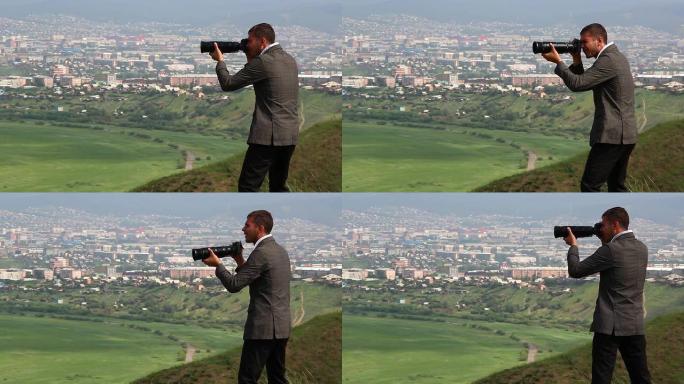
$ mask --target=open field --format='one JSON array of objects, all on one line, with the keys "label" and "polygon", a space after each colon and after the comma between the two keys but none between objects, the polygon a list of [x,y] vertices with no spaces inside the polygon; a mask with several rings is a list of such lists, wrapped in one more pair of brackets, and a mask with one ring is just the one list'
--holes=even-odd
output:
[{"label": "open field", "polygon": [[[372,98],[348,97],[344,100],[343,191],[470,191],[506,177],[557,164],[582,154],[588,150],[588,137],[593,116],[593,105],[590,93],[576,94],[557,92],[544,99],[522,96],[495,94],[457,94],[445,93],[439,100],[416,96],[401,100],[386,100],[370,91]],[[643,126],[643,132],[665,121],[684,118],[684,106],[679,95],[642,90],[638,90],[636,96],[637,125]]]},{"label": "open field", "polygon": [[[343,321],[343,383],[438,383],[442,382],[459,383],[468,383],[492,373],[524,363],[527,355],[523,340],[537,345],[541,351],[537,358],[550,356],[569,349],[590,339],[589,332],[573,332],[545,327],[458,320],[439,322],[345,315]],[[511,335],[521,339],[516,341]]]},{"label": "open field", "polygon": [[[101,322],[69,320],[51,318],[0,314],[0,327],[3,331],[0,337],[0,382],[45,383],[122,383],[166,367],[180,363],[185,354],[181,342],[185,341],[203,350],[198,356],[206,355],[205,348],[225,350],[241,344],[241,333],[236,329],[230,332],[219,329],[174,325],[160,323],[134,322],[108,319]],[[169,339],[169,334],[177,337],[179,341]],[[130,325],[150,329],[146,331]]]},{"label": "open field", "polygon": [[[96,100],[70,97],[59,100],[6,98],[0,111],[0,192],[21,191],[127,191],[153,180],[185,170],[187,161],[191,163],[193,169],[218,162],[244,152],[253,106],[253,92],[248,90],[228,95],[226,100],[217,95],[211,100],[165,94],[107,96]],[[339,116],[339,97],[319,92],[303,91],[301,95],[304,130],[323,121]],[[56,106],[62,107],[64,112],[56,112]]]}]

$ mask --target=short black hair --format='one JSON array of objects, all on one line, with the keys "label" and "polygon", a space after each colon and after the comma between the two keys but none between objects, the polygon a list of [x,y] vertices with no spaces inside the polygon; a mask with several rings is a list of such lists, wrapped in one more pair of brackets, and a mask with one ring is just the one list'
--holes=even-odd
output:
[{"label": "short black hair", "polygon": [[257,226],[264,226],[267,233],[271,233],[273,226],[273,219],[271,213],[265,210],[257,210],[249,213],[247,216],[248,220],[250,217]]},{"label": "short black hair", "polygon": [[581,30],[580,35],[587,33],[596,38],[601,37],[604,43],[607,43],[608,39],[606,30],[601,24],[597,23],[593,23],[586,26]]},{"label": "short black hair", "polygon": [[260,38],[264,38],[271,44],[275,42],[275,33],[273,28],[270,24],[266,23],[262,23],[252,26],[248,32],[248,33],[252,33],[255,37]]},{"label": "short black hair", "polygon": [[602,217],[604,217],[613,222],[617,221],[623,229],[628,229],[629,225],[629,216],[627,212],[624,208],[620,207],[615,207],[609,209],[603,213]]}]

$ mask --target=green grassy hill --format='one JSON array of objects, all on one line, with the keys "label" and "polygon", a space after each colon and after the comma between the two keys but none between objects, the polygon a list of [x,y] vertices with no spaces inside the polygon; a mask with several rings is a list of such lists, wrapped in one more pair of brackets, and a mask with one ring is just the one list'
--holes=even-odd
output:
[{"label": "green grassy hill", "polygon": [[[319,123],[304,131],[301,136],[290,165],[290,172],[288,184],[292,191],[320,192],[332,192],[341,191],[341,172],[342,168],[341,137],[341,119],[335,119]],[[203,192],[236,191],[238,180],[244,156],[244,152],[219,162],[152,181],[134,189],[135,192]],[[261,190],[269,190],[266,182]]]},{"label": "green grassy hill", "polygon": [[[323,383],[328,384],[341,383],[341,348],[342,324],[341,311],[318,316],[307,322],[295,328],[289,342],[286,356],[288,375],[291,383],[298,384]],[[135,381],[134,384],[188,383],[199,384],[222,383],[232,383],[236,381],[239,364],[241,348],[236,349],[204,359],[155,373]],[[265,383],[265,371],[262,379]]]},{"label": "green grassy hill", "polygon": [[[646,332],[647,338],[647,352],[649,367],[654,383],[667,384],[683,383],[684,379],[684,367],[682,363],[684,359],[684,313],[677,313],[659,317],[648,323]],[[497,373],[476,382],[477,384],[548,383],[564,384],[568,383],[586,383],[590,381],[591,373],[591,345],[585,345],[569,352],[521,367],[514,368]],[[613,382],[618,383],[629,383],[629,378],[619,355]]]},{"label": "green grassy hill", "polygon": [[[684,135],[684,120],[676,120],[658,124],[641,135],[631,158],[628,173],[628,185],[631,190],[637,192],[671,192],[684,190]],[[586,152],[568,160],[531,171],[503,178],[475,189],[479,192],[573,192],[579,190],[579,184],[587,156]]]}]

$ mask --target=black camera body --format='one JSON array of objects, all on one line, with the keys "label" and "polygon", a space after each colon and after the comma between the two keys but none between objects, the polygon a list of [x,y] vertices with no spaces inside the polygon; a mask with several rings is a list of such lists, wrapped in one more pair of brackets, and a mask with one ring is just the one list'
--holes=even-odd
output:
[{"label": "black camera body", "polygon": [[599,222],[591,226],[554,226],[554,238],[563,238],[567,237],[568,233],[567,227],[569,227],[576,238],[587,237],[595,236],[600,237],[600,231],[603,223]]},{"label": "black camera body", "polygon": [[[234,242],[228,246],[223,246],[211,247],[214,253],[220,258],[236,256],[242,253],[243,247],[241,242]],[[192,249],[192,256],[195,261],[204,259],[210,256],[209,248],[204,248]]]},{"label": "black camera body", "polygon": [[200,45],[200,49],[201,53],[209,53],[214,51],[214,43],[218,44],[219,50],[223,53],[234,53],[239,51],[246,52],[248,39],[243,39],[239,42],[227,41],[201,41]]},{"label": "black camera body", "polygon": [[542,54],[547,53],[552,51],[551,44],[555,46],[556,50],[559,54],[570,53],[580,53],[582,46],[580,39],[573,39],[572,41],[566,42],[559,42],[537,41],[533,42],[532,48],[534,54]]}]

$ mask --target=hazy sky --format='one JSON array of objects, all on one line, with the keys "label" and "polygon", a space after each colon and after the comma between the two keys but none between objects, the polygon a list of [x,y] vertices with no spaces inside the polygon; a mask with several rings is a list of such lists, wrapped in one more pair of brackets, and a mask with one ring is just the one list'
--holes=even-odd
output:
[{"label": "hazy sky", "polygon": [[19,211],[29,208],[62,207],[73,208],[93,213],[126,215],[139,213],[178,216],[198,218],[227,216],[242,217],[251,210],[267,209],[277,217],[296,217],[328,224],[336,223],[341,209],[363,211],[371,207],[411,207],[441,214],[474,215],[483,214],[497,214],[534,217],[540,219],[563,217],[575,217],[592,222],[600,218],[601,213],[610,207],[619,206],[626,208],[632,217],[638,217],[669,224],[683,223],[684,211],[684,193],[674,194],[643,193],[619,194],[539,193],[328,193],[262,194],[214,193],[180,193],[158,194],[116,193],[1,193],[0,198],[0,209]]},{"label": "hazy sky", "polygon": [[30,14],[71,14],[91,19],[113,21],[121,23],[144,21],[170,22],[196,25],[224,22],[246,27],[266,20],[274,24],[296,24],[330,32],[336,29],[342,16],[362,18],[370,14],[405,14],[419,16],[445,22],[464,23],[483,21],[500,21],[539,25],[585,25],[595,21],[608,25],[643,25],[672,32],[683,32],[684,18],[684,7],[681,0],[604,0],[599,2],[588,0],[575,0],[571,2],[561,2],[541,0],[430,0],[263,0],[256,1],[238,0],[65,0],[0,0],[1,17],[23,17]]},{"label": "hazy sky", "polygon": [[224,216],[241,218],[252,210],[261,209],[269,210],[276,217],[295,217],[330,224],[336,223],[340,210],[340,202],[339,195],[322,193],[270,194],[205,193],[56,193],[0,193],[0,208],[15,211],[22,211],[28,208],[64,207],[77,209],[92,213],[125,215],[132,214],[155,214],[196,218],[214,218]]}]

